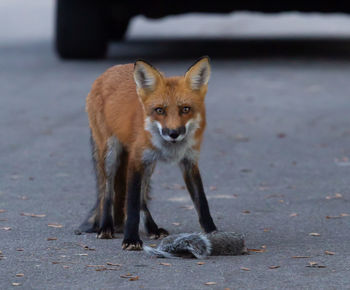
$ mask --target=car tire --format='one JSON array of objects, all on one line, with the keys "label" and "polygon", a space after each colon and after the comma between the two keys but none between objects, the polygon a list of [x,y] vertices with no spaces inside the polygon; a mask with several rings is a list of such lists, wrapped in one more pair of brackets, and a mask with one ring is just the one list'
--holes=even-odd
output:
[{"label": "car tire", "polygon": [[109,20],[105,18],[104,9],[108,9],[108,7],[103,7],[104,1],[84,0],[56,0],[56,12],[55,43],[56,49],[60,57],[65,59],[74,58],[101,58],[105,57],[107,51],[108,37],[108,32],[105,24]]},{"label": "car tire", "polygon": [[129,22],[129,19],[124,19],[126,20],[118,21],[114,21],[112,25],[111,24],[112,30],[110,35],[110,39],[117,41],[120,41],[124,39],[124,37],[125,37]]}]

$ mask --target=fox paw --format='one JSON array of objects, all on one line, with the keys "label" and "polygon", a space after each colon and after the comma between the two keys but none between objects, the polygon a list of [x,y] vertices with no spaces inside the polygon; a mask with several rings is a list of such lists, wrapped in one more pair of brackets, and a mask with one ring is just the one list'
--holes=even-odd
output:
[{"label": "fox paw", "polygon": [[166,230],[162,228],[159,228],[157,232],[155,233],[150,233],[150,234],[149,238],[152,239],[161,239],[168,236],[169,234],[170,233]]},{"label": "fox paw", "polygon": [[122,246],[123,250],[133,251],[137,251],[142,250],[142,244],[143,244],[142,240],[138,239],[124,239],[122,243]]},{"label": "fox paw", "polygon": [[109,228],[105,228],[100,230],[99,231],[97,235],[97,238],[100,239],[112,239],[114,237],[113,232],[113,230]]}]

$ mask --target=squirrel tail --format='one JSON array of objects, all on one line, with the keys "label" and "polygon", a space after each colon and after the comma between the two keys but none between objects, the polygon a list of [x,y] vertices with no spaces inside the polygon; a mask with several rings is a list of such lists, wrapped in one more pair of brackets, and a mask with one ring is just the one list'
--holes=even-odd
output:
[{"label": "squirrel tail", "polygon": [[193,256],[199,259],[205,258],[211,254],[212,248],[211,241],[207,238],[205,234],[198,233],[190,234],[184,233],[176,235],[170,236],[163,239],[159,246],[155,249],[148,246],[143,246],[143,250],[149,255],[158,257],[159,258],[174,258],[186,256]]},{"label": "squirrel tail", "polygon": [[157,249],[144,245],[143,248],[143,249],[148,255],[152,256],[156,256],[158,258],[175,258],[177,257],[173,255],[165,251],[164,251]]}]

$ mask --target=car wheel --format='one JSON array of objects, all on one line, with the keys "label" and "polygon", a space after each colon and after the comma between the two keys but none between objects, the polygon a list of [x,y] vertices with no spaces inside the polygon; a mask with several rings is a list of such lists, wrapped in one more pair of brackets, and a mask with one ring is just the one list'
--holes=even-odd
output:
[{"label": "car wheel", "polygon": [[111,39],[118,41],[123,40],[125,36],[128,27],[129,21],[129,19],[125,19],[127,20],[119,21],[114,21],[112,25],[111,23],[112,30],[111,28],[110,40]]},{"label": "car wheel", "polygon": [[105,14],[103,10],[107,8],[102,6],[103,1],[76,0],[56,0],[56,22],[55,41],[56,49],[60,57],[65,58],[101,58],[106,55],[108,38],[107,39],[108,32],[105,24],[108,20],[104,18]]}]

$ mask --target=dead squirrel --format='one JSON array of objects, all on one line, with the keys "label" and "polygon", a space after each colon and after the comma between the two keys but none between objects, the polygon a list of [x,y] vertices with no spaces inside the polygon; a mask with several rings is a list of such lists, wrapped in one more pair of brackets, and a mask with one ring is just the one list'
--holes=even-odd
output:
[{"label": "dead squirrel", "polygon": [[247,250],[245,246],[244,235],[232,232],[214,232],[209,234],[199,233],[186,233],[171,235],[163,239],[157,248],[152,248],[148,246],[144,246],[143,249],[147,254],[161,258],[190,257],[201,259],[211,255],[215,256],[220,255],[237,255],[246,254]]}]

